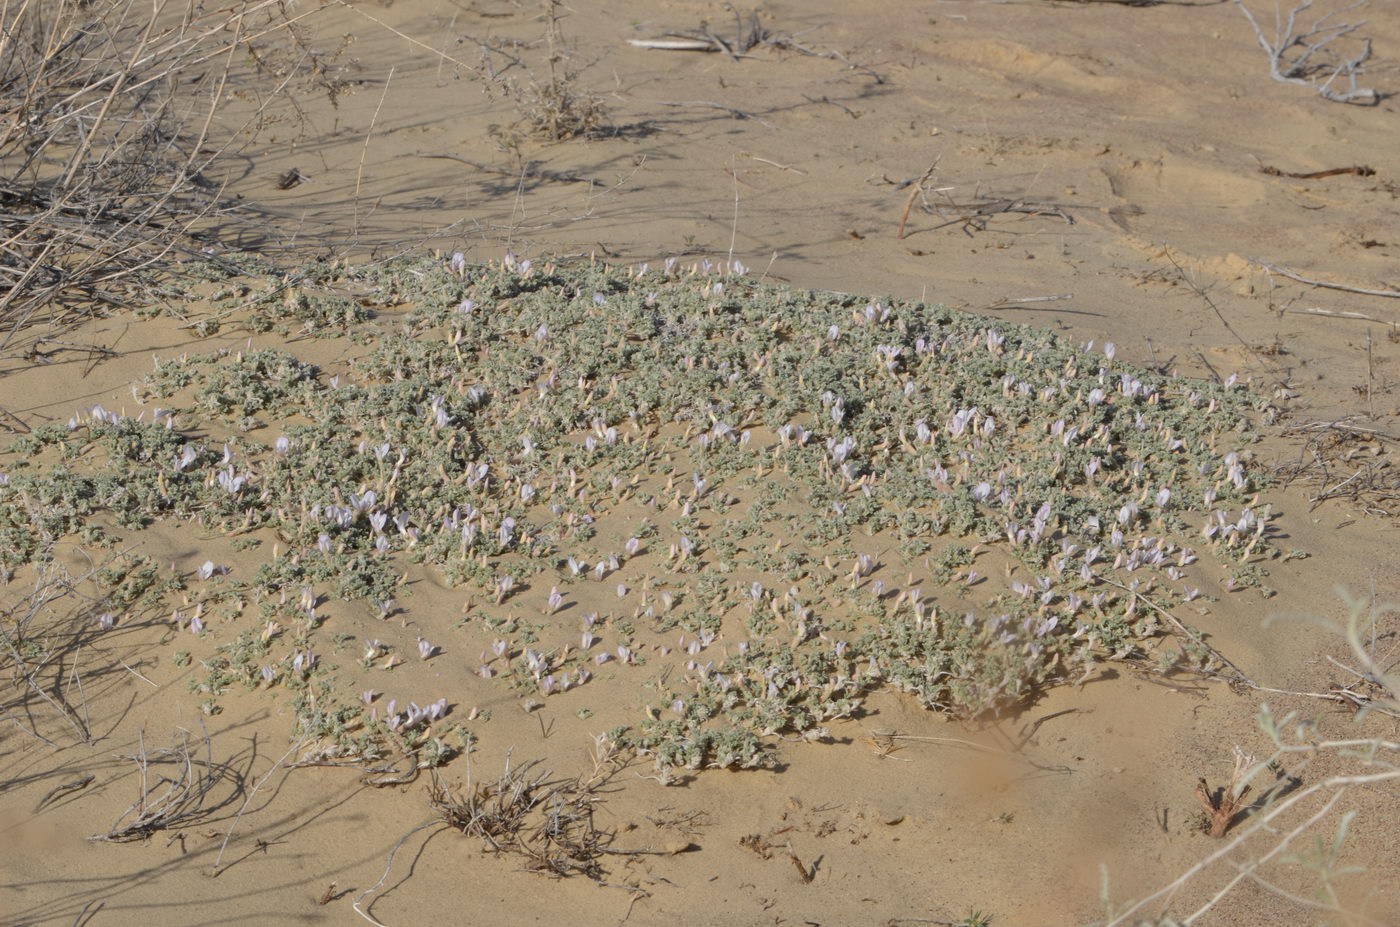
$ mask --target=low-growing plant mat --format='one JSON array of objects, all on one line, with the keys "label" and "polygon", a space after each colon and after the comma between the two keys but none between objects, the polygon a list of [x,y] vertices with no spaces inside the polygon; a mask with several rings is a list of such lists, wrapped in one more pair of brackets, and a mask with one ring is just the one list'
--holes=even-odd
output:
[{"label": "low-growing plant mat", "polygon": [[[98,839],[159,804],[171,763],[132,764],[172,743],[198,743],[220,769],[237,770],[235,797],[184,806],[168,833],[159,814],[143,845],[196,875],[179,889],[193,906],[246,890],[340,912],[390,870],[363,904],[384,923],[403,922],[403,879],[457,880],[464,849],[503,913],[541,872],[614,887],[592,916],[682,916],[698,895],[656,893],[710,871],[707,852],[729,847],[712,877],[739,905],[780,903],[803,916],[964,918],[972,906],[1064,923],[1108,847],[1128,855],[1163,831],[1189,836],[1192,774],[1218,768],[1225,751],[1159,734],[1200,725],[1226,740],[1252,731],[1250,703],[1198,702],[1208,675],[1234,675],[1188,623],[1215,594],[1258,585],[1278,559],[1251,454],[1253,402],[1243,391],[1148,375],[1095,346],[922,304],[771,287],[734,268],[483,265],[435,257],[362,267],[324,265],[216,282],[215,303],[186,320],[149,319],[142,345],[175,345],[193,326],[228,350],[157,356],[147,376],[13,442],[2,460],[7,633],[37,686],[18,678],[6,706],[5,743],[18,745],[7,780],[21,783],[45,750],[22,726],[59,747],[142,726],[108,761],[67,760],[41,779],[45,817]],[[98,902],[151,897],[156,883],[102,876],[91,889],[59,889],[35,855],[28,917],[74,917]],[[1064,859],[1026,873],[1027,901],[954,876],[963,867],[983,871],[1024,840],[1063,845]],[[472,821],[513,782],[538,791],[516,834]],[[884,868],[913,848],[953,862],[927,874]],[[530,908],[562,915],[588,900],[563,884]],[[1118,896],[1156,887],[1153,872],[1113,872]],[[1166,825],[1139,811],[1181,786]],[[22,826],[17,839],[58,847],[71,836]],[[1182,863],[1198,854],[1190,840],[1171,844]],[[554,828],[561,807],[580,836]]]},{"label": "low-growing plant mat", "polygon": [[[230,688],[258,689],[295,707],[299,760],[376,761],[406,756],[434,766],[489,734],[491,714],[550,705],[589,719],[624,749],[650,757],[663,780],[681,769],[757,767],[774,761],[780,738],[825,739],[829,720],[855,715],[869,691],[891,685],[930,709],[969,719],[1023,706],[1050,686],[1083,680],[1104,659],[1211,670],[1212,653],[1169,610],[1219,581],[1258,583],[1258,560],[1274,556],[1248,455],[1247,398],[1212,385],[1159,378],[1115,361],[1113,346],[1073,345],[1048,334],[929,306],[775,288],[720,268],[469,265],[457,259],[318,270],[313,279],[359,290],[362,303],[403,307],[353,331],[364,350],[334,375],[284,349],[163,358],[132,394],[142,409],[91,408],[13,442],[0,489],[0,557],[8,573],[42,563],[56,539],[75,537],[106,551],[91,619],[106,629],[159,616],[178,637],[171,655],[204,667],[192,685],[210,715]],[[194,554],[173,572],[142,551],[144,536],[171,532]],[[600,712],[596,693],[616,686],[630,693]]]}]

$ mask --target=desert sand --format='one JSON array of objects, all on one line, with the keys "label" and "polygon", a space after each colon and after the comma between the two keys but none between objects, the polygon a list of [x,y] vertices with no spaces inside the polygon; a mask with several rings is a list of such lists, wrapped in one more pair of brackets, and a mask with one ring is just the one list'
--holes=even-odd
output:
[{"label": "desert sand", "polygon": [[[573,78],[605,111],[598,132],[552,143],[527,132],[514,101],[479,76],[483,40],[540,65],[541,10],[533,3],[398,0],[334,4],[304,20],[340,85],[334,100],[311,81],[220,169],[242,206],[217,232],[221,247],[293,262],[323,257],[374,262],[399,253],[616,265],[742,261],[750,277],[807,289],[940,304],[1115,347],[1119,359],[1164,374],[1238,384],[1273,408],[1258,415],[1253,464],[1278,476],[1264,495],[1280,557],[1264,563],[1267,589],[1210,587],[1183,617],[1262,690],[1107,660],[1081,685],[1056,685],[1005,716],[957,722],[887,688],[870,695],[858,716],[832,721],[827,743],[769,738],[777,763],[757,770],[704,769],[663,783],[646,762],[624,768],[599,792],[598,823],[616,835],[603,877],[552,878],[463,834],[430,824],[427,771],[403,784],[371,784],[363,770],[288,763],[289,700],[233,687],[209,716],[189,688],[200,668],[173,663],[168,621],[109,635],[79,661],[88,744],[42,704],[15,707],[0,730],[0,925],[229,923],[851,925],[992,923],[998,927],[1088,925],[1163,887],[1223,845],[1202,831],[1197,778],[1224,785],[1239,749],[1267,756],[1260,706],[1315,719],[1319,738],[1396,737],[1395,719],[1318,695],[1355,683],[1345,642],[1318,625],[1274,616],[1345,617],[1337,587],[1376,603],[1398,600],[1400,485],[1390,470],[1400,434],[1400,301],[1301,282],[1280,271],[1346,287],[1390,291],[1397,281],[1396,99],[1351,106],[1269,78],[1266,57],[1235,3],[773,2],[758,8],[762,27],[809,50],[759,45],[741,56],[629,46],[677,29],[734,33],[727,4],[673,1],[569,5],[560,23]],[[96,317],[67,336],[115,355],[0,359],[0,407],[33,429],[96,405],[137,412],[130,385],[179,353],[278,348],[335,373],[366,352],[351,340],[250,331],[234,315],[205,337],[184,324],[205,309],[193,304],[177,315]],[[1357,810],[1339,865],[1366,867],[1334,883],[1340,912],[1323,909],[1305,867],[1276,859],[1189,923],[1204,925],[1400,924],[1400,806],[1394,781],[1351,788],[1315,832],[1329,842],[1344,811]],[[518,695],[481,685],[453,711],[486,711],[474,751],[439,770],[444,782],[495,778],[505,761],[539,760],[559,775],[587,774],[600,719],[642,706],[586,702],[525,711]],[[95,841],[139,796],[140,769],[124,756],[184,732],[226,768],[203,813],[132,844]],[[404,639],[448,640],[466,595],[427,574],[385,626]],[[143,552],[188,574],[208,557],[237,571],[248,555],[190,525],[148,535]],[[1400,90],[1400,12],[1380,3],[1360,12],[1375,48],[1364,81],[1390,95]],[[1134,918],[1187,917],[1238,873],[1227,861]],[[409,659],[394,686],[432,686],[449,661]],[[1390,614],[1374,630],[1381,668],[1394,667],[1396,619]],[[369,611],[328,608],[354,638],[377,633]],[[1304,786],[1354,768],[1328,755],[1306,768]],[[1361,469],[1371,491],[1332,490]],[[61,548],[75,571],[85,568],[77,545]]]}]

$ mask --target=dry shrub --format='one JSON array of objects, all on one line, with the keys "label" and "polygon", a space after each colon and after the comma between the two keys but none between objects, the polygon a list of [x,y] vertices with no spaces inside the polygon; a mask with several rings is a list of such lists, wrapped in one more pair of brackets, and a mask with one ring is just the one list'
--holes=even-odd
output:
[{"label": "dry shrub", "polygon": [[[180,259],[205,249],[197,231],[221,209],[222,188],[206,174],[229,147],[255,132],[266,109],[288,87],[291,72],[261,97],[255,114],[240,126],[224,126],[220,110],[241,84],[285,70],[313,72],[312,57],[291,27],[312,12],[289,13],[283,0],[243,0],[202,12],[192,5],[127,0],[0,0],[0,333],[0,349],[13,349],[23,334],[33,348],[38,324],[62,327],[109,308],[147,305]],[[271,47],[290,36],[294,39],[279,55]],[[292,66],[268,69],[272,58]]]},{"label": "dry shrub", "polygon": [[[514,104],[521,116],[521,123],[530,134],[554,141],[598,134],[607,124],[607,113],[602,98],[580,87],[579,80],[585,67],[576,62],[560,26],[562,4],[557,0],[544,0],[542,16],[546,25],[543,41],[548,75],[537,74],[520,58],[504,53],[502,49],[481,43],[482,72],[487,78],[485,91],[500,93]],[[508,74],[512,65],[525,67],[527,75],[522,81]],[[503,56],[510,63],[500,68],[495,59]]]},{"label": "dry shrub", "polygon": [[86,717],[86,700],[65,683],[70,675],[77,679],[76,649],[82,644],[82,633],[68,614],[55,616],[54,603],[68,595],[74,585],[61,568],[47,564],[38,570],[32,589],[14,600],[0,602],[0,719],[11,721],[56,749],[59,745],[39,731],[47,719],[44,715],[51,714],[63,720],[82,743],[92,743],[92,737]]},{"label": "dry shrub", "polygon": [[508,757],[503,773],[492,783],[469,783],[455,788],[443,786],[435,777],[429,788],[429,803],[443,822],[467,835],[481,839],[489,851],[523,856],[528,870],[563,877],[580,874],[599,881],[605,876],[601,861],[608,852],[614,834],[596,827],[593,808],[600,800],[599,791],[620,767],[613,746],[600,738],[593,771],[586,776],[557,779],[536,760],[514,767]]},{"label": "dry shrub", "polygon": [[137,799],[106,832],[92,835],[87,839],[108,842],[129,842],[147,839],[156,831],[190,826],[202,820],[230,800],[227,796],[221,801],[211,802],[211,794],[226,780],[236,793],[241,787],[241,781],[228,766],[214,762],[207,733],[202,739],[205,756],[201,759],[192,751],[187,732],[168,747],[149,750],[142,735],[140,752],[118,757],[135,762],[139,769],[139,793]]}]

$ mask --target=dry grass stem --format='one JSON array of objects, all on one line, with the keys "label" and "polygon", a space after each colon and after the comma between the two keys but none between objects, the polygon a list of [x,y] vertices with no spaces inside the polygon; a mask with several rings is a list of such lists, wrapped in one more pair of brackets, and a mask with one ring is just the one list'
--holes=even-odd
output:
[{"label": "dry grass stem", "polygon": [[1394,298],[1400,298],[1400,290],[1367,288],[1335,283],[1306,277],[1287,268],[1267,262],[1257,258],[1250,258],[1252,262],[1261,266],[1271,272],[1308,285],[1323,288],[1364,295]]},{"label": "dry grass stem", "polygon": [[[148,751],[142,734],[139,753],[120,757],[137,763],[140,773],[139,797],[105,833],[92,835],[87,839],[109,842],[131,842],[145,839],[156,831],[188,825],[200,820],[214,809],[205,802],[226,775],[226,770],[213,762],[208,735],[202,738],[205,755],[202,760],[192,754],[187,733],[170,747]],[[160,771],[173,766],[173,771],[168,774]]]},{"label": "dry grass stem", "polygon": [[612,746],[599,739],[592,772],[584,776],[556,780],[537,760],[514,766],[508,757],[503,773],[492,783],[471,783],[455,788],[443,786],[435,777],[429,788],[429,800],[442,822],[463,833],[480,839],[491,852],[518,855],[526,861],[526,870],[562,877],[579,874],[600,882],[605,875],[601,861],[609,853],[614,834],[599,828],[594,821],[594,807],[600,800],[599,791],[622,766]]},{"label": "dry grass stem", "polygon": [[216,117],[234,82],[245,75],[238,52],[247,52],[257,69],[281,65],[281,52],[267,48],[255,55],[254,44],[271,36],[290,35],[295,45],[305,41],[294,27],[319,7],[291,15],[280,0],[246,0],[202,14],[174,15],[163,3],[144,8],[133,0],[57,0],[51,3],[6,3],[0,7],[0,331],[0,348],[34,348],[39,326],[62,329],[108,309],[155,304],[182,257],[200,256],[216,213],[227,222],[222,186],[206,174],[233,142],[255,131],[266,108],[282,97],[293,76],[311,76],[333,93],[335,84],[304,47],[292,55],[283,84],[263,101],[244,125],[215,138]]}]

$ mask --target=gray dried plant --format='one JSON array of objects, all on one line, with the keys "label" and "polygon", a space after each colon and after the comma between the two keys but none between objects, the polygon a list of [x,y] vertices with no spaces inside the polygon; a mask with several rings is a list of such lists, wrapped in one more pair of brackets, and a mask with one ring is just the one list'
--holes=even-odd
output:
[{"label": "gray dried plant", "polygon": [[[1358,86],[1358,77],[1372,53],[1371,39],[1363,39],[1359,52],[1352,57],[1338,60],[1329,46],[1365,26],[1365,21],[1350,23],[1330,23],[1334,17],[1365,6],[1369,0],[1362,0],[1318,18],[1308,29],[1300,31],[1297,18],[1313,6],[1313,0],[1302,0],[1286,14],[1276,8],[1273,35],[1268,35],[1243,0],[1234,1],[1249,22],[1269,58],[1271,77],[1276,81],[1311,87],[1323,98],[1335,102],[1374,105],[1380,101],[1380,95],[1376,90]],[[1295,49],[1302,49],[1291,59],[1287,56]]]},{"label": "gray dried plant", "polygon": [[[551,141],[594,135],[604,130],[609,120],[603,98],[581,87],[580,78],[586,67],[578,64],[562,30],[563,4],[558,0],[543,0],[541,17],[546,25],[542,39],[545,55],[545,73],[537,73],[520,57],[505,53],[501,47],[480,43],[482,62],[481,71],[487,82],[484,88],[488,94],[499,93],[514,105],[521,117],[520,123],[529,134]],[[511,67],[522,67],[527,74],[522,80],[509,74]],[[504,67],[499,66],[496,59],[504,57],[507,62]]]},{"label": "gray dried plant", "polygon": [[[222,154],[254,137],[284,99],[298,78],[310,78],[335,91],[323,60],[312,55],[296,25],[320,7],[291,12],[284,0],[238,0],[203,11],[194,5],[144,4],[131,0],[0,0],[0,350],[32,354],[64,351],[64,343],[43,337],[107,309],[149,305],[179,261],[210,246],[209,227],[231,221],[221,183],[210,177]],[[257,87],[259,101],[235,119],[224,118],[227,101]]]},{"label": "gray dried plant", "polygon": [[119,757],[135,762],[139,769],[139,796],[106,832],[89,836],[90,840],[109,842],[131,842],[145,839],[157,831],[191,825],[216,810],[217,803],[210,804],[210,796],[228,776],[228,768],[214,762],[208,736],[203,736],[204,757],[200,758],[191,748],[187,731],[168,747],[148,750],[142,733],[139,752]]}]

